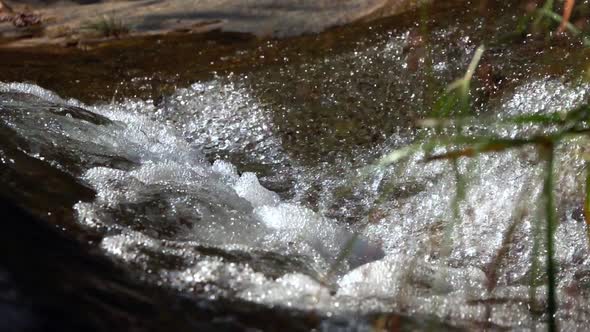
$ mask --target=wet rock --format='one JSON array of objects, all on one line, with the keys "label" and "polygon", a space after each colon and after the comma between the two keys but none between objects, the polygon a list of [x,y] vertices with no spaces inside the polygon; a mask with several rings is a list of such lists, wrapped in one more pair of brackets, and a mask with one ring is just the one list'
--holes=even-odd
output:
[{"label": "wet rock", "polygon": [[[316,33],[334,26],[342,25],[363,19],[368,20],[400,13],[419,6],[419,2],[411,0],[345,0],[334,3],[330,1],[292,0],[283,1],[271,0],[260,0],[244,2],[237,0],[228,0],[224,1],[210,0],[194,2],[178,0],[159,2],[147,0],[137,1],[94,1],[81,5],[77,3],[64,3],[58,6],[52,5],[36,4],[33,8],[41,14],[21,13],[10,18],[14,25],[20,27],[38,24],[41,17],[52,18],[44,22],[48,31],[61,30],[69,28],[75,31],[90,25],[96,25],[100,30],[114,27],[110,22],[121,20],[122,25],[132,27],[134,35],[159,34],[171,32],[189,32],[200,33],[217,29],[230,32],[239,32],[268,37],[282,37],[300,35],[306,33]],[[22,43],[16,42],[12,46],[21,46],[34,44],[59,43],[60,40],[46,36]]]},{"label": "wet rock", "polygon": [[30,13],[22,13],[15,15],[12,20],[13,23],[16,27],[21,28],[29,26],[36,25],[41,23],[41,19],[38,15]]},{"label": "wet rock", "polygon": [[212,330],[217,331],[236,331],[252,328],[266,330],[297,331],[309,331],[321,323],[330,326],[331,321],[319,316],[291,310],[271,309],[237,300],[213,300],[197,297],[188,297],[173,290],[154,287],[139,281],[132,275],[90,247],[76,242],[2,198],[0,202],[0,209],[5,216],[0,234],[0,250],[12,253],[0,257],[0,331],[46,331],[50,330],[69,331],[95,331],[134,330],[167,331],[171,328],[188,331]]},{"label": "wet rock", "polygon": [[0,14],[9,14],[13,13],[13,11],[11,7],[7,5],[4,1],[0,1]]},{"label": "wet rock", "polygon": [[[111,148],[102,147],[96,144],[86,144],[81,142],[93,132],[108,131],[107,126],[116,126],[111,121],[104,117],[78,107],[58,102],[50,102],[32,94],[8,92],[0,92],[0,124],[7,132],[12,132],[12,138],[6,142],[13,142],[15,148],[32,156],[42,155],[45,162],[59,164],[58,168],[73,175],[78,175],[85,169],[95,166],[107,166],[126,169],[133,166],[135,157],[130,155],[124,157],[118,154]],[[22,139],[23,135],[27,137],[26,141]]]}]

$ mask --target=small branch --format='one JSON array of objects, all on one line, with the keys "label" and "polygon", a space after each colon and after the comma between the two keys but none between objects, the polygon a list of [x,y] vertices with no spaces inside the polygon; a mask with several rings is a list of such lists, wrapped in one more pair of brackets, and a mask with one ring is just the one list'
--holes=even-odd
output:
[{"label": "small branch", "polygon": [[[541,14],[557,22],[562,23],[564,20],[564,18],[558,14],[550,10],[544,9],[546,8],[541,8],[540,11]],[[564,25],[564,29],[566,28],[575,35],[579,35],[583,32],[580,30],[568,21],[565,21]]]},{"label": "small branch", "polygon": [[426,157],[425,161],[429,161],[450,159],[454,159],[462,157],[473,157],[480,153],[498,152],[519,147],[526,145],[537,144],[543,142],[548,139],[545,137],[540,137],[536,139],[508,140],[493,140],[486,143],[481,143],[475,146],[468,147],[464,149]]},{"label": "small branch", "polygon": [[563,14],[562,20],[559,27],[557,31],[558,33],[562,33],[565,32],[566,28],[569,23],[570,18],[575,4],[575,0],[566,0],[564,5]]}]

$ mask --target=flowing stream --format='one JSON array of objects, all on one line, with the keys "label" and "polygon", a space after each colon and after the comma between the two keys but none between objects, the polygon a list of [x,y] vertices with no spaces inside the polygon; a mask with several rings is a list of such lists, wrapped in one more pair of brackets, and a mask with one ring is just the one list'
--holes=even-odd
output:
[{"label": "flowing stream", "polygon": [[[29,83],[0,83],[0,163],[5,174],[24,177],[22,154],[37,163],[29,173],[64,179],[63,196],[35,208],[35,199],[48,200],[52,193],[41,193],[34,185],[8,184],[5,192],[24,190],[31,199],[23,204],[51,219],[63,209],[72,209],[72,222],[54,221],[67,232],[98,233],[94,244],[145,282],[212,299],[233,298],[255,303],[343,317],[392,312],[419,317],[429,317],[464,328],[545,328],[547,298],[543,240],[534,237],[544,229],[542,196],[545,161],[533,146],[460,158],[456,166],[465,183],[465,197],[453,211],[457,178],[450,160],[426,161],[422,150],[386,167],[373,167],[383,155],[422,143],[432,132],[417,125],[417,120],[426,117],[431,94],[463,74],[477,47],[483,42],[492,44],[485,54],[472,93],[473,123],[468,130],[509,139],[551,132],[552,128],[501,123],[507,117],[569,111],[588,102],[590,86],[577,76],[584,53],[571,46],[542,46],[542,41],[530,36],[507,47],[494,46],[516,21],[509,8],[495,13],[492,38],[489,18],[465,15],[422,32],[411,26],[382,29],[357,42],[350,50],[300,63],[275,65],[248,73],[221,75],[195,83],[156,100],[132,98],[87,104]],[[590,257],[583,212],[586,137],[565,138],[556,148],[555,187],[558,222],[556,238],[558,321],[563,330],[578,330],[590,324]],[[565,54],[560,64],[547,63],[546,58]],[[355,325],[354,329],[370,329],[369,325]],[[541,272],[534,278],[535,263]]]}]

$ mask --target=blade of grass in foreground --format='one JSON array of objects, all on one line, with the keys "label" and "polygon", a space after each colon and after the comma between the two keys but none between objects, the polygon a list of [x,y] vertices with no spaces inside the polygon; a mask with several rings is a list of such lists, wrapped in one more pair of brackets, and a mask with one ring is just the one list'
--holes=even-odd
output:
[{"label": "blade of grass in foreground", "polygon": [[549,143],[542,147],[542,152],[546,160],[545,179],[544,178],[543,194],[545,203],[546,223],[546,271],[548,282],[547,288],[548,292],[547,315],[548,313],[548,330],[552,332],[557,330],[557,324],[555,318],[555,314],[557,309],[556,288],[556,272],[554,262],[554,246],[555,218],[554,200],[553,195],[554,186],[553,185],[554,147],[553,143]]},{"label": "blade of grass in foreground", "polygon": [[587,239],[589,246],[590,244],[590,162],[586,160],[586,172],[585,191],[584,214],[586,225]]}]

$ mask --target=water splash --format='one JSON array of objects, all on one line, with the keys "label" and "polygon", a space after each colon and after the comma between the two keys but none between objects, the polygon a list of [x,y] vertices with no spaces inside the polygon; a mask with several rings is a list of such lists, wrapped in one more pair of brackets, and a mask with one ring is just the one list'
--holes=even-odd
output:
[{"label": "water splash", "polygon": [[[0,84],[1,123],[28,142],[23,148],[33,157],[70,172],[97,192],[94,201],[75,204],[79,223],[103,233],[102,248],[152,281],[190,292],[241,298],[260,303],[333,313],[364,313],[398,311],[413,314],[430,314],[455,322],[489,323],[503,327],[542,327],[543,318],[530,311],[529,294],[535,225],[543,218],[537,208],[541,193],[542,166],[535,149],[527,148],[459,160],[458,170],[467,179],[466,198],[460,205],[459,222],[447,231],[454,218],[450,208],[457,183],[450,164],[440,161],[426,163],[420,153],[360,180],[356,171],[386,152],[420,140],[424,132],[414,126],[414,120],[428,110],[412,111],[425,103],[425,77],[411,68],[425,62],[427,53],[411,31],[396,31],[373,45],[360,45],[358,50],[309,63],[265,70],[253,74],[220,78],[181,89],[160,102],[128,100],[119,103],[89,106],[62,98],[31,84]],[[559,318],[565,328],[586,326],[590,311],[588,299],[589,253],[583,221],[580,215],[586,138],[567,139],[557,148],[556,183],[560,222],[556,235],[557,246]],[[572,109],[587,99],[589,86],[543,77],[512,81],[517,86],[478,104],[480,114],[502,118],[525,114],[536,114]],[[477,44],[465,36],[455,40],[459,53],[446,46],[431,50],[435,81],[451,81],[464,66]],[[336,257],[356,231],[364,238],[353,247],[351,256],[330,275]],[[509,137],[531,133],[537,126],[516,128],[485,128],[486,132]],[[547,296],[540,278],[535,285],[537,305],[542,308]],[[433,31],[434,38],[446,39],[460,30]],[[95,118],[73,107],[88,108],[99,117]],[[300,83],[272,77],[302,77]],[[269,166],[255,174],[251,164]]]}]

